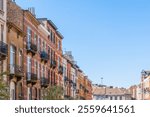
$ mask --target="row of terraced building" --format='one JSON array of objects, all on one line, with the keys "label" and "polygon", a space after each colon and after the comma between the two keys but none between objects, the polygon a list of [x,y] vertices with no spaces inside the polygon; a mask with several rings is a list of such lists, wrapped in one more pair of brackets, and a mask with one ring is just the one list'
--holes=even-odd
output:
[{"label": "row of terraced building", "polygon": [[0,71],[1,73],[5,72],[9,73],[2,76],[5,82],[9,85],[10,95],[10,99],[15,100],[21,100],[19,99],[28,100],[39,100],[43,99],[42,95],[44,90],[52,86],[58,85],[63,87],[64,94],[63,95],[63,99],[83,99],[88,100],[92,99],[92,83],[76,63],[70,51],[63,53],[62,48],[62,41],[64,37],[62,35],[58,30],[55,24],[50,20],[46,18],[36,18],[33,7],[28,9],[29,10],[24,10],[13,1],[11,0],[0,0]]}]

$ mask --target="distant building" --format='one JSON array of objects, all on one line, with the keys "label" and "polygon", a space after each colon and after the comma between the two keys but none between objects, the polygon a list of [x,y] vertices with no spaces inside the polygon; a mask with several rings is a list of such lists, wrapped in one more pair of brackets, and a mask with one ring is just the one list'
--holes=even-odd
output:
[{"label": "distant building", "polygon": [[63,56],[63,62],[64,74],[63,72],[64,82],[63,86],[64,88],[64,99],[71,99],[69,100],[73,99],[88,100],[92,100],[92,82],[87,78],[89,77],[85,75],[81,69],[77,66],[76,62],[75,62],[73,57],[71,51],[66,51],[64,55]]},{"label": "distant building", "polygon": [[136,100],[142,100],[142,88],[140,83],[138,86],[137,84],[136,91]]},{"label": "distant building", "polygon": [[141,88],[142,92],[141,90],[142,94],[142,100],[150,100],[150,71],[145,71],[144,69],[141,73]]},{"label": "distant building", "polygon": [[134,85],[132,86],[128,89],[131,94],[132,99],[135,100],[137,99],[137,87],[139,86]]},{"label": "distant building", "polygon": [[127,89],[123,88],[119,88],[115,87],[115,88],[111,86],[97,85],[93,85],[93,100],[131,100],[131,94]]}]

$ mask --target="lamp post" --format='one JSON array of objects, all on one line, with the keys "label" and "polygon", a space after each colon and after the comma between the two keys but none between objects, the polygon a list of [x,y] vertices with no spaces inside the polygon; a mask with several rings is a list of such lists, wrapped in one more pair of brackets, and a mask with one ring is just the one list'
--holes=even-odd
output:
[{"label": "lamp post", "polygon": [[101,77],[101,85],[103,85],[103,77]]}]

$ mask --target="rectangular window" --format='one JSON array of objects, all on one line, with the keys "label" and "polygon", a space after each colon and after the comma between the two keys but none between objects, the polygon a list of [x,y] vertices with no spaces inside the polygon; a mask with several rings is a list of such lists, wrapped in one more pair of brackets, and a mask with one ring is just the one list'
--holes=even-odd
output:
[{"label": "rectangular window", "polygon": [[53,51],[54,50],[50,49],[50,57],[52,63],[53,57]]},{"label": "rectangular window", "polygon": [[16,62],[15,64],[16,58],[16,51],[14,46],[10,45],[10,73],[14,74],[15,72],[15,66]]},{"label": "rectangular window", "polygon": [[27,60],[27,72],[31,73],[31,59],[28,55]]},{"label": "rectangular window", "polygon": [[4,2],[3,0],[0,0],[0,10],[3,10]]},{"label": "rectangular window", "polygon": [[32,88],[28,87],[28,100],[32,100]]},{"label": "rectangular window", "polygon": [[31,80],[31,59],[28,55],[27,60],[27,80]]},{"label": "rectangular window", "polygon": [[22,66],[23,62],[23,61],[22,58],[23,60],[22,52],[23,51],[19,50],[19,66]]},{"label": "rectangular window", "polygon": [[37,45],[37,34],[35,32],[34,37],[34,44]]},{"label": "rectangular window", "polygon": [[60,58],[58,56],[58,68],[59,70],[60,62]]},{"label": "rectangular window", "polygon": [[54,32],[50,31],[50,37],[52,43],[53,41],[53,33]]},{"label": "rectangular window", "polygon": [[42,68],[42,77],[46,76],[45,75],[45,70],[44,65],[40,68]]},{"label": "rectangular window", "polygon": [[43,66],[43,76],[45,79],[45,74],[46,70],[44,64]]},{"label": "rectangular window", "polygon": [[15,100],[15,91],[16,90],[12,89],[12,100]]},{"label": "rectangular window", "polygon": [[38,36],[37,41],[37,46],[39,52],[40,50],[40,38]]},{"label": "rectangular window", "polygon": [[61,50],[61,43],[59,39],[58,44],[58,50]]},{"label": "rectangular window", "polygon": [[36,69],[37,71],[37,63],[35,59],[34,61],[34,74],[38,74],[37,73]]},{"label": "rectangular window", "polygon": [[38,88],[39,98],[40,100],[41,94],[41,90],[39,89]]},{"label": "rectangular window", "polygon": [[1,35],[0,33],[1,36],[1,40],[3,43],[4,35],[4,27],[5,26],[1,25],[1,30],[0,28],[1,32],[0,31]]},{"label": "rectangular window", "polygon": [[45,40],[45,46],[44,49],[46,53],[47,50],[47,45]]},{"label": "rectangular window", "polygon": [[40,79],[40,67],[39,62],[37,63],[38,67],[38,79]]},{"label": "rectangular window", "polygon": [[27,43],[31,43],[31,30],[29,26],[27,29]]},{"label": "rectangular window", "polygon": [[46,50],[45,49],[45,44],[43,40],[42,45],[42,51]]}]

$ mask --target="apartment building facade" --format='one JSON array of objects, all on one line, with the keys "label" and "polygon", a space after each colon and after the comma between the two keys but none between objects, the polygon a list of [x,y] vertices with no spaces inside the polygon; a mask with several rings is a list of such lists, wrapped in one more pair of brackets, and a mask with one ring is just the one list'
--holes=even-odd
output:
[{"label": "apartment building facade", "polygon": [[142,87],[141,83],[137,85],[136,90],[136,100],[142,100],[143,94],[142,95],[143,90],[142,92]]},{"label": "apartment building facade", "polygon": [[84,91],[85,88],[84,83],[84,76],[85,76],[82,70],[80,69],[78,69],[78,74],[77,87],[78,99],[83,100],[85,100],[85,96]]},{"label": "apartment building facade", "polygon": [[150,71],[143,70],[141,73],[141,86],[142,96],[142,100],[150,100]]},{"label": "apartment building facade", "polygon": [[131,94],[132,100],[136,100],[137,98],[137,86],[135,85],[133,86],[132,86],[128,89]]},{"label": "apartment building facade", "polygon": [[[0,0],[0,73],[6,72],[7,68],[7,62],[8,50],[8,46],[6,38],[6,23],[7,9],[7,4],[6,0]],[[4,75],[2,76],[5,81],[7,80],[7,79],[6,75]]]},{"label": "apartment building facade", "polygon": [[[29,8],[28,10],[24,10],[20,7],[12,0],[0,0],[0,60],[0,72],[8,72],[8,74],[4,76],[9,86],[10,90],[10,100],[39,100],[43,99],[44,91],[45,89],[50,87],[56,85],[63,87],[64,91],[63,99],[91,99],[92,93],[90,93],[92,90],[90,86],[91,81],[82,73],[82,78],[83,79],[79,80],[79,71],[81,71],[74,60],[71,54],[62,55],[62,43],[63,37],[54,23],[46,18],[36,18],[35,12],[34,8]],[[83,95],[79,94],[79,88],[77,91],[77,86],[79,87],[79,84],[84,86],[82,87],[88,87],[83,89]]]},{"label": "apartment building facade", "polygon": [[12,100],[19,99],[23,99],[23,80],[24,76],[23,61],[23,39],[25,35],[23,31],[23,13],[20,7],[15,4],[15,3],[10,0],[8,0],[7,3],[7,35],[8,51],[7,68],[8,75],[7,76],[7,80],[10,87],[10,99]]},{"label": "apartment building facade", "polygon": [[26,83],[28,84],[28,90],[26,87],[26,92],[28,92],[26,95],[26,99],[40,99],[40,97],[42,97],[44,89],[51,86],[56,85],[62,86],[62,76],[63,72],[62,61],[62,41],[63,37],[57,30],[57,28],[52,21],[48,20],[45,18],[36,19],[34,13],[32,13],[32,11],[25,10],[27,11],[24,11],[24,29],[27,34],[27,38],[25,40],[25,47],[28,47],[24,50],[26,51],[24,64],[26,73],[27,73],[26,77],[27,79]]},{"label": "apartment building facade", "polygon": [[89,80],[88,76],[85,76],[84,78],[85,82],[84,80],[85,87],[84,91],[85,95],[85,99],[88,100],[92,100],[92,82],[93,81]]},{"label": "apartment building facade", "polygon": [[88,76],[86,76],[80,68],[75,61],[71,51],[65,51],[64,56],[63,54],[64,60],[63,59],[64,72],[64,76],[63,74],[64,80],[64,98],[67,99],[84,100],[91,100],[92,98],[92,83],[89,79]]},{"label": "apartment building facade", "polygon": [[77,99],[77,71],[79,67],[77,66],[75,60],[74,62],[74,57],[72,55],[71,51],[66,51],[64,55],[63,54],[64,60],[63,59],[64,63],[63,61],[64,71],[64,99]]},{"label": "apartment building facade", "polygon": [[131,99],[131,94],[127,89],[123,88],[119,88],[115,87],[115,88],[111,86],[98,85],[96,84],[97,85],[93,85],[93,100],[131,100],[132,98]]},{"label": "apartment building facade", "polygon": [[67,71],[63,71],[67,73],[66,74],[64,77],[64,87],[65,91],[64,95],[64,99],[74,99],[73,94],[73,80],[71,76],[72,72],[71,74],[72,63],[68,58],[68,56],[64,56],[64,58],[66,61],[67,62],[66,67],[68,69],[64,69]]},{"label": "apartment building facade", "polygon": [[[23,14],[24,22],[23,20],[24,30],[25,34],[26,32],[26,37],[24,39],[24,71],[25,75],[24,80],[24,87],[23,85],[24,91],[24,99],[31,100],[33,100],[40,99],[41,95],[40,77],[41,71],[41,66],[45,68],[45,67],[42,62],[41,64],[40,57],[40,51],[38,51],[37,46],[38,39],[40,36],[38,28],[40,24],[33,14],[28,10],[23,10]],[[43,69],[42,72],[44,72]]]}]

